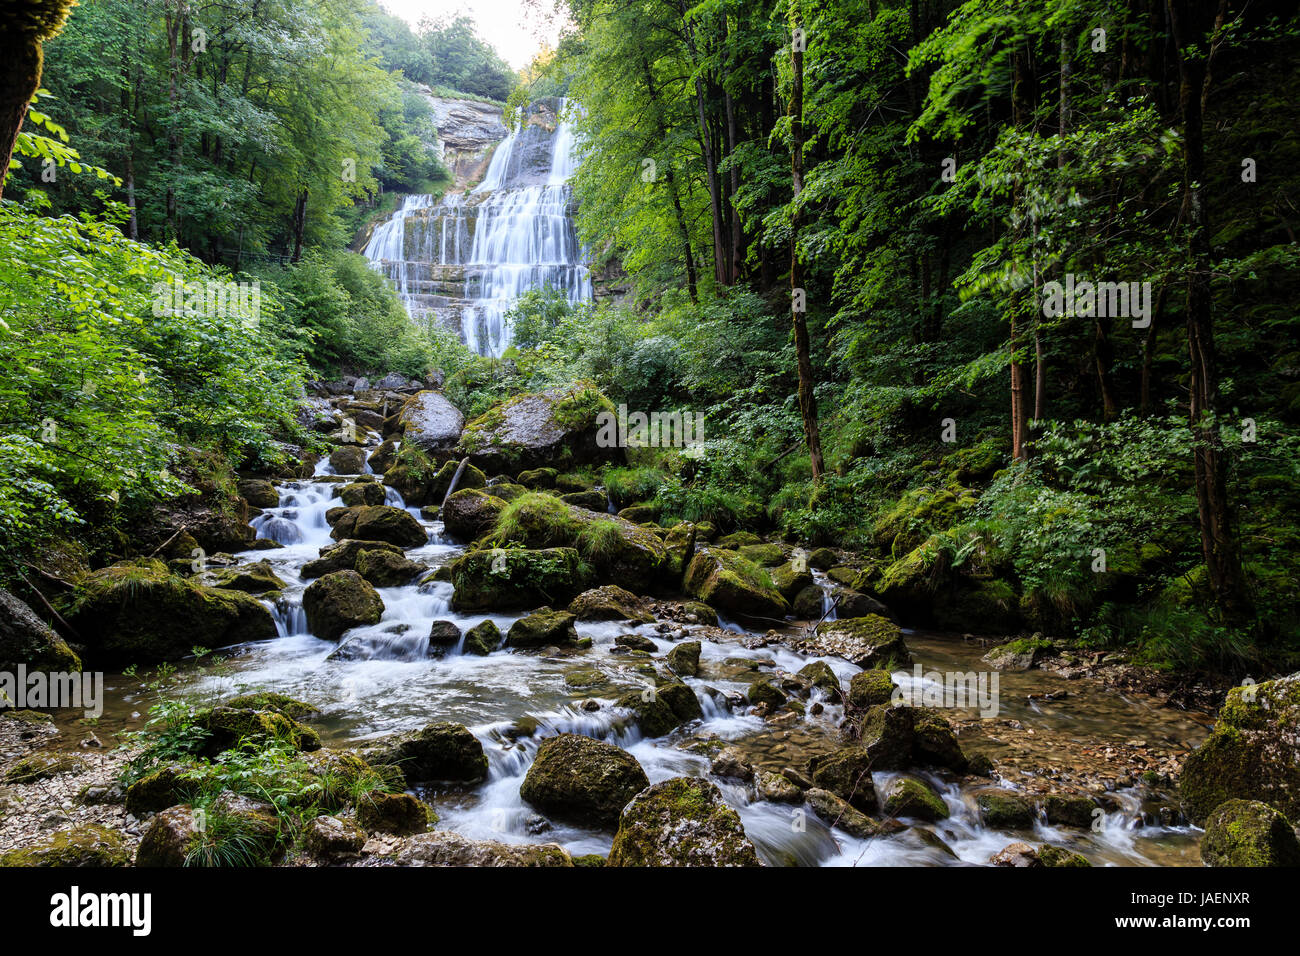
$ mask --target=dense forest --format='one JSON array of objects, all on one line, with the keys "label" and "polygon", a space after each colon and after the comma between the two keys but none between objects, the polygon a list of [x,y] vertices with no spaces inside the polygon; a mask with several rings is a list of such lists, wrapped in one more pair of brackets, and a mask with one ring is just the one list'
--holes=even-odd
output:
[{"label": "dense forest", "polygon": [[[1300,189],[1300,17],[1286,0],[702,0],[559,0],[565,32],[522,71],[511,70],[467,15],[412,26],[370,0],[0,0],[0,152],[13,152],[0,206],[0,581],[93,664],[86,612],[114,567],[139,587],[162,587],[148,575],[185,576],[190,551],[241,552],[253,541],[196,532],[204,508],[242,526],[259,508],[256,483],[356,474],[348,509],[393,505],[361,487],[376,479],[449,533],[469,490],[460,538],[469,548],[438,581],[455,583],[455,607],[493,608],[466,597],[507,587],[474,561],[518,549],[546,612],[572,581],[540,563],[573,548],[577,582],[700,599],[753,632],[825,623],[839,615],[994,642],[1016,658],[1125,668],[1120,684],[1214,711],[1229,686],[1267,681],[1300,667],[1300,250],[1296,238]],[[511,303],[504,354],[478,355],[467,332],[420,317],[360,249],[409,195],[476,202],[443,153],[433,104],[452,100],[498,111],[512,141],[569,123],[577,136],[570,214],[598,291],[592,298],[540,284]],[[600,414],[629,410],[699,417],[704,438],[683,449],[633,441],[613,454],[530,455],[501,429],[544,395],[558,429],[591,436]],[[156,772],[203,719],[162,706],[165,734],[131,759],[134,781]],[[423,395],[437,395],[465,425],[447,444],[414,441]],[[1261,800],[1296,819],[1292,794],[1183,795],[1196,826],[1229,795]],[[183,655],[116,650],[108,665],[157,664]],[[242,291],[241,308],[202,308],[213,287]],[[619,550],[648,530],[653,569]],[[356,422],[320,416],[347,391]],[[346,431],[370,414],[378,450]],[[613,856],[636,857],[619,830]],[[207,778],[209,798],[231,779]]]}]

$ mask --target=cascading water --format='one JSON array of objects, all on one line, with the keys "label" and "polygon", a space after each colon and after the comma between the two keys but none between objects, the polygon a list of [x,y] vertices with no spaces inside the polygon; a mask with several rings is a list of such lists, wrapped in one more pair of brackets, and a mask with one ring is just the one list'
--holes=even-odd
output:
[{"label": "cascading water", "polygon": [[576,168],[576,139],[571,123],[563,119],[567,102],[561,99],[554,127],[526,119],[498,145],[482,182],[467,194],[452,193],[435,203],[431,195],[406,196],[400,209],[377,229],[362,253],[395,285],[413,320],[438,323],[458,331],[470,349],[482,355],[501,356],[513,338],[505,315],[525,291],[549,287],[562,293],[571,304],[591,299],[593,289],[571,215],[571,188],[567,183]]}]

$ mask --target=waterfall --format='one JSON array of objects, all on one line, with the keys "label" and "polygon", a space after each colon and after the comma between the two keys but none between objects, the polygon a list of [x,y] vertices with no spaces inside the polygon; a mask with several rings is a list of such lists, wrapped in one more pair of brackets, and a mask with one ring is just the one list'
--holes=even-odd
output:
[{"label": "waterfall", "polygon": [[[414,321],[435,322],[457,331],[470,349],[482,355],[501,356],[513,339],[505,315],[525,291],[547,287],[561,291],[571,304],[591,299],[592,287],[570,211],[572,198],[568,181],[576,168],[576,141],[572,123],[559,119],[552,130],[525,120],[498,145],[481,183],[467,193],[449,194],[435,204],[431,195],[408,195],[395,215],[377,227],[362,254],[394,284]],[[566,101],[560,100],[557,117],[564,116]]]}]

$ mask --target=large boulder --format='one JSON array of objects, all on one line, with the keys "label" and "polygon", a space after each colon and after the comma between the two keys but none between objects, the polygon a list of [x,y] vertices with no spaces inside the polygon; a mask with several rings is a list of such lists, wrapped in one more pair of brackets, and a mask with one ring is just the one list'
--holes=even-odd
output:
[{"label": "large boulder", "polygon": [[148,825],[137,851],[135,863],[136,867],[184,867],[192,846],[202,838],[202,825],[199,816],[190,805],[178,805],[159,812]]},{"label": "large boulder", "polygon": [[265,479],[246,479],[238,482],[237,487],[239,493],[251,506],[264,509],[277,507],[279,503],[279,493],[271,482]]},{"label": "large boulder", "polygon": [[361,540],[357,539],[343,539],[332,545],[328,545],[320,550],[320,556],[305,564],[299,574],[305,579],[317,578],[333,572],[345,570],[356,570],[357,561],[362,551],[387,551],[400,557],[404,553],[401,546],[387,542]]},{"label": "large boulder", "polygon": [[637,760],[617,746],[575,734],[563,734],[543,740],[519,790],[523,799],[550,816],[583,825],[613,828],[618,823],[620,812],[637,793],[649,786],[649,780]]},{"label": "large boulder", "polygon": [[891,621],[872,613],[864,617],[825,622],[818,626],[813,635],[800,641],[797,649],[805,653],[819,656],[836,655],[864,668],[874,668],[887,666],[904,667],[911,664],[911,657],[900,628]]},{"label": "large boulder", "polygon": [[573,614],[567,611],[557,611],[545,606],[513,623],[507,632],[506,645],[511,648],[524,649],[564,644],[576,641],[577,635],[574,626],[575,618]]},{"label": "large boulder", "polygon": [[506,505],[505,501],[479,489],[466,488],[453,493],[442,508],[442,518],[446,532],[459,541],[472,541],[492,530]]},{"label": "large boulder", "polygon": [[51,834],[30,845],[0,854],[0,867],[28,867],[93,868],[130,866],[132,855],[118,832],[96,823],[84,823]]},{"label": "large boulder", "polygon": [[423,527],[407,510],[387,505],[371,505],[346,509],[333,524],[331,535],[335,540],[356,539],[387,542],[407,548],[428,544],[428,535]]},{"label": "large boulder", "polygon": [[450,565],[449,572],[454,589],[453,602],[458,611],[481,610],[504,611],[532,608],[550,602],[567,602],[583,590],[587,582],[584,568],[577,551],[571,548],[552,548],[537,550],[502,548],[469,552]]},{"label": "large boulder", "polygon": [[337,640],[350,628],[378,623],[384,611],[382,600],[372,585],[354,571],[337,571],[324,576],[309,586],[303,593],[302,603],[310,633],[325,640]]},{"label": "large boulder", "polygon": [[1192,821],[1200,825],[1219,805],[1233,798],[1266,802],[1292,820],[1300,819],[1300,671],[1284,678],[1230,690],[1210,737],[1184,761],[1179,790],[1184,811]]},{"label": "large boulder", "polygon": [[410,583],[413,578],[429,570],[427,565],[407,559],[404,554],[383,550],[374,550],[366,549],[359,552],[355,564],[355,571],[374,587],[395,587]]},{"label": "large boulder", "polygon": [[215,648],[276,637],[275,621],[267,607],[247,593],[208,587],[170,573],[165,564],[152,558],[119,563],[84,576],[72,597],[65,617],[84,642],[86,656],[98,665],[147,664],[180,659],[192,653],[194,647]]},{"label": "large boulder", "polygon": [[728,867],[761,865],[754,847],[746,835],[738,813],[724,803],[717,785],[700,778],[677,777],[654,785],[637,794],[621,813],[607,866],[689,866]]},{"label": "large boulder", "polygon": [[432,390],[425,390],[417,393],[402,409],[399,416],[399,423],[403,431],[403,442],[413,443],[427,452],[445,451],[454,447],[461,436],[465,422],[464,415],[440,393]]},{"label": "large boulder", "polygon": [[1200,846],[1201,857],[1208,866],[1249,867],[1300,867],[1300,842],[1290,822],[1273,807],[1258,801],[1234,799],[1223,802],[1211,812],[1205,824],[1205,833]]},{"label": "large boulder", "polygon": [[263,560],[256,562],[218,570],[213,574],[212,586],[224,589],[241,591],[252,594],[261,594],[266,592],[283,590],[287,585],[275,572],[269,561]]},{"label": "large boulder", "polygon": [[387,495],[385,487],[380,483],[373,481],[358,481],[343,486],[339,492],[339,496],[346,507],[358,507],[368,505],[381,505],[385,503]]},{"label": "large boulder", "polygon": [[478,739],[463,725],[447,722],[434,722],[417,731],[388,736],[362,748],[360,755],[370,766],[395,766],[401,769],[410,782],[453,782],[472,783],[487,779],[488,760]]},{"label": "large boulder", "polygon": [[368,793],[358,800],[356,811],[357,824],[365,831],[402,835],[418,834],[427,831],[430,821],[429,807],[412,795],[405,793],[379,793]]},{"label": "large boulder", "polygon": [[572,867],[574,863],[568,852],[556,843],[515,845],[491,841],[476,841],[451,831],[436,830],[414,836],[405,841],[394,857],[394,863],[399,866],[477,867]]},{"label": "large boulder", "polygon": [[605,447],[598,440],[600,413],[614,411],[612,404],[592,385],[576,384],[568,387],[521,395],[491,409],[466,425],[456,449],[457,454],[470,456],[474,463],[489,473],[517,474],[524,470],[545,466],[561,468],[588,462],[621,460],[624,456],[621,447]]},{"label": "large boulder", "polygon": [[568,609],[579,621],[607,621],[616,620],[649,623],[654,620],[645,600],[616,585],[606,585],[583,592],[570,602]]},{"label": "large boulder", "polygon": [[82,662],[60,637],[33,612],[29,606],[7,591],[0,589],[0,671],[14,673],[21,664],[33,671],[38,670],[54,672],[80,672]]},{"label": "large boulder", "polygon": [[776,588],[770,574],[759,566],[743,558],[736,552],[718,548],[697,547],[683,578],[683,587],[686,592],[718,610],[744,617],[760,617],[783,619],[790,609],[786,600]]},{"label": "large boulder", "polygon": [[809,769],[815,787],[831,792],[862,813],[871,814],[877,810],[879,802],[872,775],[873,764],[871,756],[864,747],[850,746],[829,754],[816,756],[809,761]]}]

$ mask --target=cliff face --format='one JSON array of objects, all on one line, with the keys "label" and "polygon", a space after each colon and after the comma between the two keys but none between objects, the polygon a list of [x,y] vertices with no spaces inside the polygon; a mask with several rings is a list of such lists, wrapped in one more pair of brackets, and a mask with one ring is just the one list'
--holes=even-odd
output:
[{"label": "cliff face", "polygon": [[502,108],[491,104],[472,100],[440,98],[425,90],[433,110],[433,120],[438,139],[432,144],[443,162],[452,173],[455,181],[451,191],[461,191],[481,179],[490,161],[493,147],[507,136],[508,131],[502,121]]}]

